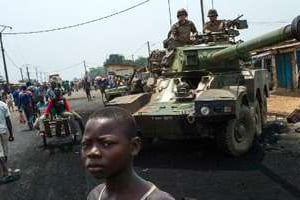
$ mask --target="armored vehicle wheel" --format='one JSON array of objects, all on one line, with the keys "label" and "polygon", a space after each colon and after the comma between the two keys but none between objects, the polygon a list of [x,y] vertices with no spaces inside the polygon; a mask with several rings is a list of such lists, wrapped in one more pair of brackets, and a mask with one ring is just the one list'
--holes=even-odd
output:
[{"label": "armored vehicle wheel", "polygon": [[218,135],[218,142],[221,149],[225,150],[226,153],[233,156],[239,156],[249,151],[253,143],[255,133],[255,129],[252,117],[251,116],[249,108],[243,105],[242,106],[239,114],[239,118],[230,120],[227,124],[225,130]]},{"label": "armored vehicle wheel", "polygon": [[256,101],[255,106],[255,117],[254,124],[257,137],[258,135],[259,137],[262,133],[262,115],[259,103],[257,102],[259,101]]}]

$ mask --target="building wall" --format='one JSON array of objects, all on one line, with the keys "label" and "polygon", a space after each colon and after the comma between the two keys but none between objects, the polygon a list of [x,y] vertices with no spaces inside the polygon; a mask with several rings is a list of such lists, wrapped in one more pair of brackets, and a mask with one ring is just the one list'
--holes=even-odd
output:
[{"label": "building wall", "polygon": [[270,83],[272,82],[274,87],[272,88],[274,89],[279,88],[283,88],[289,90],[294,90],[294,91],[298,89],[298,71],[300,70],[298,67],[300,63],[300,51],[295,48],[286,48],[288,49],[283,49],[271,51],[270,54],[271,56],[271,67],[267,67],[266,64],[266,60],[270,58],[269,56],[264,56],[260,57],[261,61],[262,67],[268,70],[270,74],[269,75]]},{"label": "building wall", "polygon": [[293,79],[293,73],[292,67],[293,69],[293,64],[292,60],[293,54],[291,53],[283,53],[275,55],[276,63],[277,79],[278,83],[278,87],[283,88],[289,89],[293,89],[294,88]]},{"label": "building wall", "polygon": [[109,72],[113,72],[117,75],[123,76],[132,75],[134,71],[134,67],[132,66],[125,66],[119,65],[121,66],[115,65],[113,66],[108,66],[108,74]]}]

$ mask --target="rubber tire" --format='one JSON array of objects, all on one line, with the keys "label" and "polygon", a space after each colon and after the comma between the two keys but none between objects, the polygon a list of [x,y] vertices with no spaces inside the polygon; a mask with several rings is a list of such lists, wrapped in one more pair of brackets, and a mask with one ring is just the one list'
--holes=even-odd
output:
[{"label": "rubber tire", "polygon": [[73,113],[75,116],[75,122],[76,120],[78,124],[81,132],[81,135],[83,135],[85,127],[83,122],[82,119],[82,118],[78,113],[74,112]]},{"label": "rubber tire", "polygon": [[75,144],[77,143],[77,136],[74,134],[72,134],[72,143]]},{"label": "rubber tire", "polygon": [[[82,137],[84,132],[85,127],[82,121],[82,117],[77,113],[75,113],[75,120],[78,124],[81,134]],[[77,135],[73,135],[72,137],[73,141],[73,144],[76,144],[77,142],[78,137]],[[73,113],[74,115],[74,112]]]},{"label": "rubber tire", "polygon": [[262,133],[262,126],[263,128],[262,119],[262,115],[260,105],[258,100],[256,100],[254,108],[255,109],[254,124],[255,130],[255,134],[256,136],[260,136]]},{"label": "rubber tire", "polygon": [[262,125],[264,125],[267,121],[267,97],[265,93],[265,91],[262,99],[261,107],[261,111]]},{"label": "rubber tire", "polygon": [[[255,130],[253,120],[250,111],[248,107],[244,105],[242,105],[240,109],[239,115],[239,119],[233,119],[228,121],[223,131],[217,135],[217,141],[219,146],[225,153],[230,155],[233,156],[240,156],[248,152],[252,146],[253,144],[255,134]],[[240,123],[242,123],[247,133],[241,142],[238,142],[235,136],[236,126]]]}]

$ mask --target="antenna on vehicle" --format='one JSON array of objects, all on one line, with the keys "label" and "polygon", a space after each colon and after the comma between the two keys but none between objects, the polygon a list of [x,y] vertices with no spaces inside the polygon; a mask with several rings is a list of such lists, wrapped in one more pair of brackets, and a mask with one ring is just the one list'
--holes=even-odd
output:
[{"label": "antenna on vehicle", "polygon": [[170,27],[172,27],[172,20],[171,17],[172,19],[171,14],[170,1],[171,0],[168,0],[168,5],[169,13]]},{"label": "antenna on vehicle", "polygon": [[202,30],[204,27],[205,22],[204,17],[204,11],[203,4],[203,0],[200,0],[201,16],[202,18]]}]

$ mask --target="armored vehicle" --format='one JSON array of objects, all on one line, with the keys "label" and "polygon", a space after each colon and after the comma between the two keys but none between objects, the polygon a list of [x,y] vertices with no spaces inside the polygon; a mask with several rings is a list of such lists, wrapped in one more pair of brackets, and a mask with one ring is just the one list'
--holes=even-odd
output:
[{"label": "armored vehicle", "polygon": [[105,94],[104,92],[106,100],[109,101],[116,97],[123,96],[128,94],[128,87],[126,86],[117,86],[119,87],[109,88],[105,89]]},{"label": "armored vehicle", "polygon": [[127,95],[133,93],[133,89],[135,85],[134,81],[133,80],[136,73],[136,70],[134,70],[133,74],[129,77],[118,76],[114,75],[119,79],[119,83],[123,83],[124,84],[120,85],[118,83],[114,83],[117,85],[115,87],[109,88],[105,88],[104,92],[105,102],[103,98],[103,102],[106,103],[117,97],[119,97]]},{"label": "armored vehicle", "polygon": [[176,48],[170,67],[162,67],[158,59],[151,63],[151,58],[149,67],[155,74],[155,79],[149,80],[152,84],[152,92],[131,96],[116,98],[110,105],[116,105],[131,109],[140,129],[141,136],[145,138],[179,139],[208,138],[216,139],[218,146],[225,152],[234,156],[239,156],[249,151],[255,138],[262,133],[262,126],[266,122],[267,108],[267,98],[269,94],[267,71],[263,69],[255,69],[250,62],[250,51],[267,46],[276,44],[291,39],[300,39],[300,15],[292,23],[281,28],[246,42],[235,42],[234,38],[238,32],[235,28],[221,33],[212,33],[200,36],[200,44]]}]

